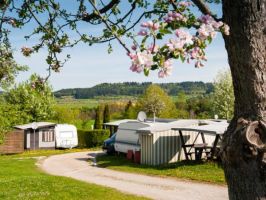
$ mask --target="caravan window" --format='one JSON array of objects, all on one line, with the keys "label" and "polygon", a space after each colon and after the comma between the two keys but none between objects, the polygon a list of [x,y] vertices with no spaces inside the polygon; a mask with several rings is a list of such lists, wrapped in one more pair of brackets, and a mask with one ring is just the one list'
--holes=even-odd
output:
[{"label": "caravan window", "polygon": [[73,132],[71,131],[61,131],[60,133],[60,137],[63,138],[72,138],[73,136]]},{"label": "caravan window", "polygon": [[42,133],[42,142],[54,142],[54,130],[43,130]]}]

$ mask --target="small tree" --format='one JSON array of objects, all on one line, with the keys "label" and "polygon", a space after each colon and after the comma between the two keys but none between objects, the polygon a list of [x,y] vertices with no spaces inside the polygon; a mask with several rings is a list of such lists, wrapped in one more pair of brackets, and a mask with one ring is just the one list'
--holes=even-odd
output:
[{"label": "small tree", "polygon": [[95,116],[94,129],[101,129],[101,120],[100,111],[100,107],[98,106],[95,110]]},{"label": "small tree", "polygon": [[232,79],[230,71],[228,70],[229,71],[225,71],[218,73],[214,83],[214,98],[213,102],[215,114],[217,114],[221,118],[228,119],[232,119],[234,111],[234,97]]},{"label": "small tree", "polygon": [[132,101],[131,100],[126,104],[125,109],[123,115],[124,118],[128,119],[132,119],[136,118],[136,112],[133,105]]},{"label": "small tree", "polygon": [[103,117],[103,123],[111,122],[110,121],[110,115],[109,106],[107,103],[104,108]]},{"label": "small tree", "polygon": [[176,113],[176,110],[174,102],[172,100],[167,94],[160,86],[156,85],[150,85],[146,90],[144,94],[140,99],[138,103],[140,108],[140,109],[145,111],[149,114],[153,114],[154,119],[156,114],[160,117],[166,117],[170,118],[171,117],[175,117]]}]

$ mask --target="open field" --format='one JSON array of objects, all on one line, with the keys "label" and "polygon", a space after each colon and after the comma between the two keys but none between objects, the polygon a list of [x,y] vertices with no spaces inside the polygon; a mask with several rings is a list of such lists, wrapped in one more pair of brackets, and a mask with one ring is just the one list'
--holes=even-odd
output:
[{"label": "open field", "polygon": [[97,157],[97,165],[100,167],[115,170],[143,174],[157,176],[173,177],[173,178],[193,180],[195,181],[206,182],[224,185],[225,183],[224,173],[222,169],[215,163],[211,162],[198,162],[192,161],[190,162],[182,161],[175,163],[164,165],[159,166],[155,166],[139,165],[127,160],[124,155],[116,156],[112,156],[105,155]]},{"label": "open field", "polygon": [[[0,173],[0,199],[5,200],[14,200],[21,199],[26,200],[30,199],[39,200],[47,200],[45,199],[53,200],[73,200],[77,199],[92,200],[112,199],[117,200],[125,200],[146,199],[144,198],[138,197],[131,195],[124,194],[113,189],[83,182],[75,180],[68,178],[48,175],[38,169],[36,165],[35,166],[36,159],[29,157],[30,153],[26,153],[20,156],[22,157],[14,156],[0,156],[0,164],[1,168]],[[43,155],[40,150],[34,154],[30,154],[37,156],[50,154],[51,152],[45,151]],[[62,153],[61,151],[57,153]]]},{"label": "open field", "polygon": [[75,108],[87,107],[88,108],[94,108],[98,106],[99,104],[112,103],[121,103],[126,104],[129,100],[134,101],[138,98],[131,96],[100,96],[90,99],[75,99],[71,97],[57,98],[57,105],[60,106],[65,106]]}]

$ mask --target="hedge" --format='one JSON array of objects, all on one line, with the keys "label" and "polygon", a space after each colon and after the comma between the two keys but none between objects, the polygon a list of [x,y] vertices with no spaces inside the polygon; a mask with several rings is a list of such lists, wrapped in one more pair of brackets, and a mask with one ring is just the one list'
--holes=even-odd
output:
[{"label": "hedge", "polygon": [[88,148],[95,147],[103,145],[104,140],[108,139],[110,135],[110,131],[109,130],[101,129],[95,129],[93,130],[78,130],[78,146],[81,148]]}]

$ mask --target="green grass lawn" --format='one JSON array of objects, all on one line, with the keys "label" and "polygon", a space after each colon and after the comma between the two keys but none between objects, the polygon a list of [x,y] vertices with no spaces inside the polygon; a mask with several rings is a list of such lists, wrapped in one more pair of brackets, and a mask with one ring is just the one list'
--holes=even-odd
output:
[{"label": "green grass lawn", "polygon": [[83,182],[82,182],[68,178],[48,175],[38,169],[36,165],[36,159],[27,156],[34,156],[47,155],[53,153],[45,151],[43,155],[40,151],[31,154],[29,153],[13,156],[0,156],[0,164],[1,168],[0,173],[0,199],[3,200],[74,200],[101,200],[105,199],[122,200],[128,200],[145,199],[145,198],[124,194],[113,189]]},{"label": "green grass lawn", "polygon": [[64,149],[51,149],[43,150],[45,149],[39,150],[26,150],[22,153],[20,154],[16,154],[8,156],[4,156],[4,155],[1,157],[19,157],[17,158],[26,157],[32,157],[47,156],[60,154],[69,153],[81,152],[88,151],[97,151],[103,149],[100,147],[95,147],[93,148],[82,148]]},{"label": "green grass lawn", "polygon": [[124,155],[114,156],[103,155],[97,157],[97,165],[100,167],[116,170],[128,172],[145,174],[149,175],[162,176],[172,177],[180,179],[185,179],[197,181],[213,183],[218,184],[222,184],[220,185],[226,184],[223,171],[216,163],[210,162],[180,161],[180,162],[163,165],[157,166],[151,166],[136,164],[132,162],[127,160]]}]

